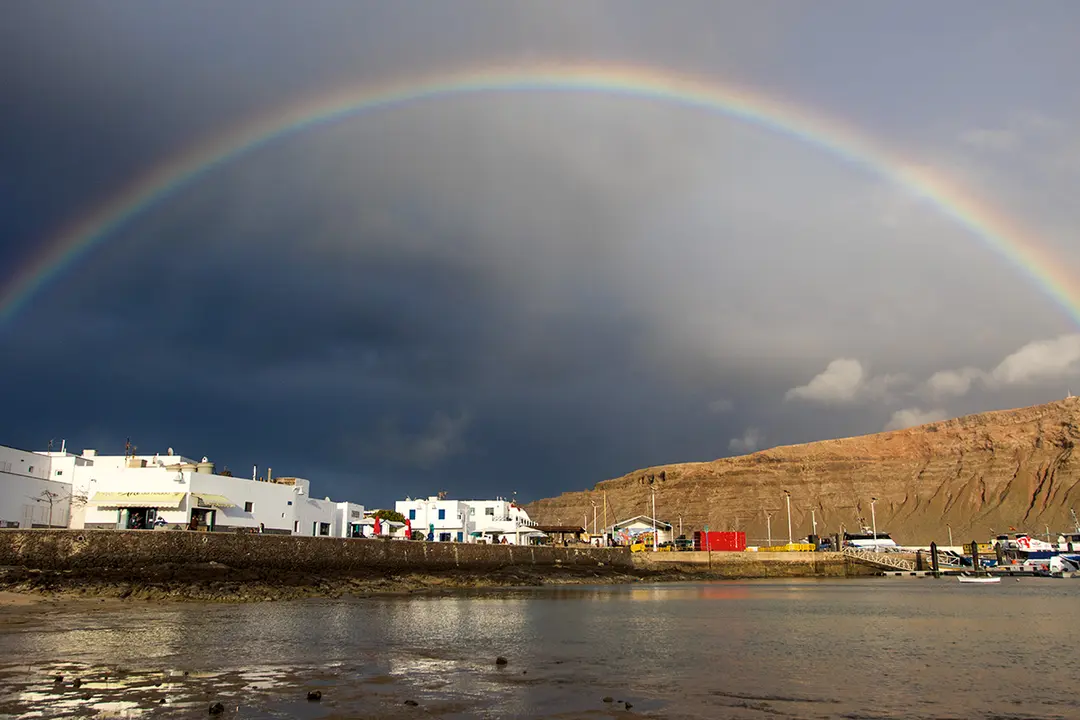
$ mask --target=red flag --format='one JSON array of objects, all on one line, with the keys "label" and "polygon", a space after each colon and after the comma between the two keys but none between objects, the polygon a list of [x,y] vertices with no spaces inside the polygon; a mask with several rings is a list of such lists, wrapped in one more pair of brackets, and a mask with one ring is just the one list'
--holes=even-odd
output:
[{"label": "red flag", "polygon": [[412,539],[412,534],[411,521],[410,519],[406,519],[406,539]]},{"label": "red flag", "polygon": [[377,536],[381,534],[381,518],[376,515],[373,531],[374,535]]}]

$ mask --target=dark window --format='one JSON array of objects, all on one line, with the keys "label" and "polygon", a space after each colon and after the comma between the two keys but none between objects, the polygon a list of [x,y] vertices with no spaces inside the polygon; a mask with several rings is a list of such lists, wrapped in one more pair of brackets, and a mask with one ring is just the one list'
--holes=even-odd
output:
[{"label": "dark window", "polygon": [[443,521],[446,517],[446,513],[445,509],[439,509],[438,512],[438,519]]},{"label": "dark window", "polygon": [[439,534],[439,542],[449,542],[451,539],[451,533],[445,532]]},{"label": "dark window", "polygon": [[409,519],[411,520],[415,520],[416,518],[416,510],[414,509],[410,509],[409,512]]},{"label": "dark window", "polygon": [[330,523],[319,523],[319,535],[324,536],[328,536],[330,533]]},{"label": "dark window", "polygon": [[249,501],[244,503],[244,511],[249,513],[253,511],[253,503]]}]

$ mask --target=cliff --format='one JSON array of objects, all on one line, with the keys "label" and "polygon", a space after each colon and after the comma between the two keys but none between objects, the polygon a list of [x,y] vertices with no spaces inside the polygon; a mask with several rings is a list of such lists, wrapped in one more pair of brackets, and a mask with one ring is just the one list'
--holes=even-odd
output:
[{"label": "cliff", "polygon": [[1049,404],[973,415],[898,431],[774,448],[739,457],[651,467],[598,483],[591,491],[572,492],[528,504],[528,513],[541,524],[587,523],[592,531],[595,503],[599,527],[603,527],[605,507],[608,523],[651,513],[653,491],[658,519],[673,523],[677,535],[680,521],[686,535],[708,524],[712,530],[744,530],[750,544],[767,544],[767,514],[771,514],[771,537],[777,543],[788,541],[784,490],[791,493],[791,518],[795,540],[808,535],[815,519],[819,534],[830,534],[872,524],[871,499],[875,498],[876,526],[902,544],[947,542],[950,525],[955,543],[986,540],[991,534],[1024,530],[1044,537],[1047,525],[1053,534],[1074,528],[1070,510],[1077,503],[1080,466],[1073,458],[1073,449],[1080,437],[1080,398],[1070,398]]}]

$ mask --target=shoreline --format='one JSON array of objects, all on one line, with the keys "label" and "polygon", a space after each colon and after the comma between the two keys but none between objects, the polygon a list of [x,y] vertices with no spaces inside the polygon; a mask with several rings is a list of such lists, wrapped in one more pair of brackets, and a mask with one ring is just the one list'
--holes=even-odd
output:
[{"label": "shoreline", "polygon": [[511,566],[488,571],[466,570],[441,570],[377,571],[341,574],[239,570],[215,563],[202,565],[156,566],[146,568],[85,571],[53,571],[14,567],[0,568],[0,608],[17,609],[52,600],[137,600],[163,602],[206,602],[229,603],[270,602],[314,598],[397,596],[435,596],[472,590],[570,586],[762,579],[785,577],[823,577],[813,573],[786,574],[732,573],[730,567],[716,572],[672,567],[594,568]]}]

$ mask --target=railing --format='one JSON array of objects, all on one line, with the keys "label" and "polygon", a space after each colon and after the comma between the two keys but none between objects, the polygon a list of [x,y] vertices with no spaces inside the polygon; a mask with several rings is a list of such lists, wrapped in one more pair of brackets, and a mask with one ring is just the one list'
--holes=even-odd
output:
[{"label": "railing", "polygon": [[915,563],[909,560],[898,557],[894,553],[876,552],[846,546],[843,550],[844,556],[876,567],[908,571],[915,571]]}]

